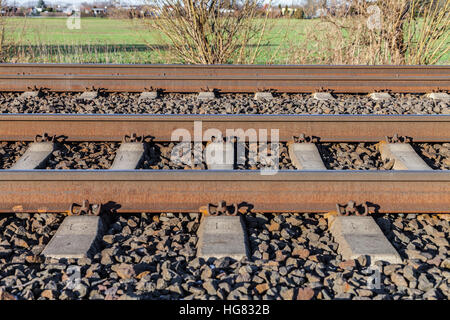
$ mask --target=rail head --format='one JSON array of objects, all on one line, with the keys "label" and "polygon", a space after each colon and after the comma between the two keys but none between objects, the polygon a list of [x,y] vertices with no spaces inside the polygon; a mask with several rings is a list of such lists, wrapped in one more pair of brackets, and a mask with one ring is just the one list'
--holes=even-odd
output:
[{"label": "rail head", "polygon": [[109,205],[121,212],[198,212],[200,207],[206,204],[224,201],[228,203],[247,203],[252,205],[255,212],[326,212],[334,209],[337,203],[346,203],[353,200],[358,203],[369,202],[379,207],[380,212],[450,212],[450,171],[403,172],[381,171],[377,172],[357,171],[313,171],[309,172],[281,171],[271,175],[262,175],[260,171],[241,171],[223,172],[219,171],[175,170],[171,171],[145,170],[126,171],[44,170],[21,171],[3,170],[0,174],[0,212],[62,212],[67,210],[72,203],[82,203],[86,198],[89,202]]},{"label": "rail head", "polygon": [[173,133],[182,128],[193,139],[200,132],[202,141],[206,141],[204,133],[209,129],[216,129],[221,131],[223,136],[238,135],[241,129],[244,136],[249,135],[253,131],[257,133],[266,129],[268,141],[272,141],[272,130],[278,130],[278,141],[285,142],[292,140],[292,136],[297,136],[302,134],[319,137],[321,142],[378,142],[389,136],[396,134],[412,137],[414,142],[450,142],[450,115],[269,115],[121,115],[117,114],[113,115],[33,114],[0,114],[0,141],[32,141],[36,135],[45,132],[50,135],[65,136],[68,141],[121,141],[124,136],[133,133],[140,135],[154,137],[154,141],[173,141]]},{"label": "rail head", "polygon": [[132,65],[86,64],[1,64],[0,69],[0,91],[25,91],[30,87],[44,88],[51,91],[83,91],[89,86],[113,92],[140,92],[152,87],[168,92],[198,92],[207,87],[222,92],[255,92],[265,88],[279,92],[296,93],[309,93],[323,88],[344,93],[365,93],[377,90],[388,90],[395,92],[425,93],[435,90],[450,90],[450,66],[337,66],[315,65],[278,65],[274,66],[234,65]]},{"label": "rail head", "polygon": [[407,181],[446,181],[450,182],[450,170],[418,171],[404,170],[385,170],[381,171],[337,170],[316,171],[278,170],[273,171],[249,170],[235,170],[231,171],[223,170],[109,170],[55,170],[35,169],[33,170],[0,170],[0,181],[237,181],[259,181],[263,182],[292,181],[368,181],[380,183]]}]

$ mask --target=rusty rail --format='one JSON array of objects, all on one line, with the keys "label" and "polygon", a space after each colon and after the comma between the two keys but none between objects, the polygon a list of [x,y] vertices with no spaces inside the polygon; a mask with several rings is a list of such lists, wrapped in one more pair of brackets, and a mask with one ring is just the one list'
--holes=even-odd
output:
[{"label": "rusty rail", "polygon": [[154,137],[154,141],[171,141],[172,132],[177,129],[187,129],[194,139],[194,124],[201,125],[200,131],[201,135],[208,129],[215,128],[220,130],[225,137],[227,129],[241,129],[245,131],[253,129],[258,133],[260,129],[267,129],[268,139],[272,138],[271,129],[279,129],[279,139],[284,142],[291,140],[293,135],[297,136],[302,134],[319,137],[321,142],[377,142],[395,134],[412,137],[414,142],[450,142],[450,115],[66,115],[44,114],[0,114],[0,141],[32,141],[36,135],[45,132],[50,135],[67,136],[67,141],[121,141],[124,135],[135,134]]},{"label": "rusty rail", "polygon": [[[59,212],[66,211],[72,203],[81,203],[86,200],[116,208],[120,212],[194,212],[207,203],[217,203],[224,200],[228,203],[250,203],[256,211],[275,212],[322,212],[334,209],[337,203],[368,201],[379,207],[379,212],[450,212],[450,171],[413,172],[371,171],[280,171],[273,175],[261,175],[259,171],[241,171],[226,172],[173,170],[169,171],[159,170],[108,171],[102,170],[32,170],[28,171],[0,170],[0,212],[22,211]],[[6,114],[0,116],[0,140],[33,140],[36,134],[65,135],[69,141],[120,141],[124,135],[133,133],[154,136],[157,141],[171,141],[171,131],[178,129],[187,129],[194,138],[194,123],[201,124],[200,134],[209,128],[216,128],[226,133],[226,129],[269,129],[279,129],[280,141],[288,141],[295,135],[303,134],[321,137],[321,142],[334,141],[380,141],[387,135],[399,134],[413,137],[415,141],[450,142],[450,115],[397,115],[393,116],[375,115],[154,115],[82,115]]]},{"label": "rusty rail", "polygon": [[222,92],[253,92],[267,90],[295,93],[312,92],[323,89],[344,93],[365,93],[377,90],[388,90],[394,92],[404,92],[423,93],[435,90],[450,91],[450,66],[302,66],[208,65],[127,65],[83,64],[0,64],[0,91],[26,91],[36,87],[56,91],[84,91],[88,88],[102,89],[113,92],[136,92],[159,89],[168,92],[195,92],[213,89]]},{"label": "rusty rail", "polygon": [[22,211],[27,212],[66,212],[72,202],[81,203],[87,199],[91,203],[100,203],[121,212],[198,212],[200,206],[210,203],[217,203],[224,200],[228,203],[239,203],[246,202],[253,206],[254,211],[269,212],[322,212],[333,210],[337,203],[345,203],[349,201],[363,202],[367,201],[379,207],[379,212],[409,212],[413,213],[434,212],[450,212],[450,171],[420,171],[414,172],[400,171],[396,172],[388,171],[281,171],[274,175],[261,175],[259,171],[224,172],[173,170],[143,170],[113,172],[105,170],[85,170],[51,171],[41,170],[23,171],[1,170],[0,175],[0,212]]}]

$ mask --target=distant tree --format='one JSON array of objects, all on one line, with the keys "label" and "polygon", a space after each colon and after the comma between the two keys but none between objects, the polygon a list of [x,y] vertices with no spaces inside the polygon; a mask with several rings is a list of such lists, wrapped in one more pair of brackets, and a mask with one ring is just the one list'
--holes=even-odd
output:
[{"label": "distant tree", "polygon": [[304,5],[304,9],[305,15],[310,16],[314,15],[314,14],[316,10],[318,5],[316,1],[317,0],[306,0],[306,4]]},{"label": "distant tree", "polygon": [[44,0],[39,0],[37,6],[37,8],[40,8],[45,9],[46,8],[46,4],[45,4]]},{"label": "distant tree", "polygon": [[299,19],[303,19],[305,18],[305,14],[303,8],[297,8],[294,13],[293,16],[294,18]]}]

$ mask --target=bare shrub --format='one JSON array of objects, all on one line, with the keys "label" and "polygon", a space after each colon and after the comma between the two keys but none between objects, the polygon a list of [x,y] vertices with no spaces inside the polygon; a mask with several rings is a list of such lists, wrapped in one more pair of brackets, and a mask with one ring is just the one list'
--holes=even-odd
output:
[{"label": "bare shrub", "polygon": [[160,40],[167,45],[173,57],[172,61],[193,64],[252,63],[260,52],[264,34],[267,30],[268,15],[269,11],[265,11],[264,18],[256,20],[262,0],[155,0],[155,4],[148,10],[152,12],[153,18],[143,20],[149,28],[158,30],[162,36]]},{"label": "bare shrub", "polygon": [[306,41],[300,45],[296,53],[290,57],[297,63],[357,64],[436,64],[449,51],[448,40],[450,25],[450,0],[395,0],[371,2],[356,0],[344,2],[335,0],[333,4],[322,9],[322,17],[305,32]]}]

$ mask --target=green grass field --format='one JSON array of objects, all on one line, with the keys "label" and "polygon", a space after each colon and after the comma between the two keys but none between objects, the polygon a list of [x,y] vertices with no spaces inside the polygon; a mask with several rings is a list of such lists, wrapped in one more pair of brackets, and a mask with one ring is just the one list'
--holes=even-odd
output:
[{"label": "green grass field", "polygon": [[[138,22],[129,19],[81,18],[81,29],[69,29],[66,24],[67,18],[8,18],[7,31],[13,35],[15,45],[22,46],[22,50],[12,60],[31,62],[69,62],[132,63],[168,63],[173,62],[168,54],[167,46],[164,40],[158,32],[150,29]],[[277,53],[287,50],[290,43],[301,42],[306,25],[318,22],[311,20],[277,20],[269,21],[267,31],[261,43],[261,51],[255,62],[259,64],[270,63],[287,63],[286,57]]]},{"label": "green grass field", "polygon": [[[180,61],[174,61],[168,53],[168,49],[163,38],[155,30],[151,30],[140,23],[129,19],[81,18],[81,29],[69,29],[66,24],[67,18],[41,18],[7,18],[7,34],[11,35],[16,51],[5,61],[10,62],[45,62],[68,63],[172,63]],[[320,22],[316,20],[276,19],[269,21],[267,31],[261,43],[261,51],[254,63],[261,64],[271,63],[278,64],[286,64],[293,63],[289,59],[296,45],[305,40],[305,33]],[[441,63],[448,63],[449,53],[441,59]]]}]

